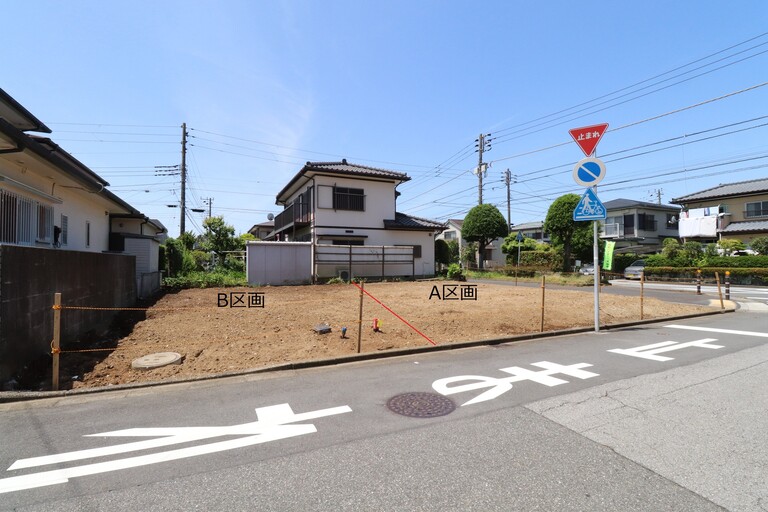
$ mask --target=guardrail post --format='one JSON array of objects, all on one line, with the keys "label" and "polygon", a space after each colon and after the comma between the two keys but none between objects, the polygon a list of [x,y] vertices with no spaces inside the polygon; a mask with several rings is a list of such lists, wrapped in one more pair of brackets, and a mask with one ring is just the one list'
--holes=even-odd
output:
[{"label": "guardrail post", "polygon": [[53,339],[51,344],[52,352],[52,389],[56,392],[59,388],[60,356],[61,317],[61,298],[62,294],[57,292],[54,296],[54,304],[53,308],[54,312],[53,325]]},{"label": "guardrail post", "polygon": [[701,295],[702,294],[701,289],[701,281],[702,283],[701,270],[697,269],[696,273],[697,295]]},{"label": "guardrail post", "polygon": [[730,300],[730,271],[725,271],[725,296],[726,300]]}]

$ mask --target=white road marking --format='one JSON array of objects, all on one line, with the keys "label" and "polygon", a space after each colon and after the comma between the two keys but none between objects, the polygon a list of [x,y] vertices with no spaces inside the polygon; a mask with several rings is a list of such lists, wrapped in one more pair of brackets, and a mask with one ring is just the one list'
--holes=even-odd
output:
[{"label": "white road marking", "polygon": [[667,341],[654,344],[637,347],[630,349],[612,349],[607,351],[613,353],[663,362],[674,359],[670,357],[657,355],[657,354],[681,349],[691,347],[695,347],[715,349],[723,348],[723,346],[710,344],[717,339],[707,338],[690,342],[680,343],[673,341]]},{"label": "white road marking", "polygon": [[[531,364],[545,370],[536,372],[519,367],[510,367],[499,370],[513,375],[512,377],[500,378],[472,375],[466,375],[446,378],[435,381],[432,386],[436,391],[444,395],[448,395],[485,388],[492,387],[461,406],[482,402],[493,399],[512,389],[512,382],[517,382],[527,380],[533,381],[550,387],[568,383],[568,381],[551,376],[555,374],[562,374],[581,379],[586,379],[600,375],[580,369],[593,366],[587,363],[582,363],[566,366],[546,361]],[[454,386],[449,385],[460,381],[477,381],[462,385]]]},{"label": "white road marking", "polygon": [[664,327],[670,328],[690,330],[709,332],[717,333],[732,334],[760,337],[764,337],[768,338],[768,333],[762,332],[745,331],[714,328],[702,327],[680,325],[676,325],[667,325]]},{"label": "white road marking", "polygon": [[128,452],[216,437],[236,435],[248,435],[241,438],[174,450],[69,468],[42,472],[0,479],[0,493],[10,492],[63,483],[71,478],[119,470],[234,449],[316,432],[314,424],[289,425],[293,423],[352,411],[350,407],[343,406],[298,414],[294,414],[288,403],[256,409],[258,421],[239,425],[216,427],[142,428],[122,430],[91,435],[108,437],[127,436],[170,436],[161,439],[79,451],[20,460],[14,463],[8,470],[12,470]]}]

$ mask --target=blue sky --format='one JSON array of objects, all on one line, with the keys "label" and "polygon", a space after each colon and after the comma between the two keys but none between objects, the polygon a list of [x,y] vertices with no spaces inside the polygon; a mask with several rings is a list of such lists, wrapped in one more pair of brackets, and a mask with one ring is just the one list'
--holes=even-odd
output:
[{"label": "blue sky", "polygon": [[[180,164],[181,123],[188,124],[189,207],[205,208],[204,198],[213,198],[212,211],[243,232],[280,210],[274,196],[306,161],[349,161],[408,173],[413,179],[400,187],[399,211],[433,219],[461,218],[478,201],[474,139],[483,132],[495,139],[483,159],[491,164],[484,185],[484,202],[495,203],[506,216],[506,192],[501,175],[508,167],[517,180],[511,188],[513,224],[543,219],[551,202],[561,194],[584,192],[572,179],[572,166],[584,156],[568,134],[568,129],[604,122],[611,124],[596,150],[608,169],[597,195],[604,201],[621,197],[654,202],[662,189],[662,202],[723,183],[768,177],[768,125],[768,61],[768,4],[764,1],[635,2],[403,1],[147,1],[149,0],[6,2],[1,87],[53,129],[52,139],[110,182],[111,190],[151,217],[160,219],[176,237],[179,225],[179,193],[178,178],[157,176],[155,167]],[[204,216],[190,211],[186,229],[198,233]],[[649,119],[755,86],[759,87],[653,120]]]}]

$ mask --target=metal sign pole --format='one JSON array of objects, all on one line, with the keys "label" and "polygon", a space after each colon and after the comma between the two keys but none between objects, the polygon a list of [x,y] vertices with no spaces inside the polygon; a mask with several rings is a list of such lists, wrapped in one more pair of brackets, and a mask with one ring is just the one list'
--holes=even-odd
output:
[{"label": "metal sign pole", "polygon": [[[598,228],[597,221],[593,221],[593,258],[594,278],[594,320],[595,332],[599,332],[599,273],[599,257],[598,234]],[[593,188],[596,195],[597,189],[596,184]]]}]

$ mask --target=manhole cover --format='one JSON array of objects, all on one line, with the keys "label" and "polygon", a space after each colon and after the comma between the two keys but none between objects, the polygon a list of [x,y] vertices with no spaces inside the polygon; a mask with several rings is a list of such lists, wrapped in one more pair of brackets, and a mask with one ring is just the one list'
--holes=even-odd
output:
[{"label": "manhole cover", "polygon": [[131,365],[133,369],[144,370],[148,370],[172,364],[181,364],[182,357],[180,354],[173,352],[162,352],[160,353],[156,353],[144,356],[133,360]]},{"label": "manhole cover", "polygon": [[387,401],[387,408],[396,413],[404,416],[422,418],[428,418],[442,416],[446,415],[454,411],[456,406],[452,400],[439,394],[422,392],[412,392],[394,396]]}]

